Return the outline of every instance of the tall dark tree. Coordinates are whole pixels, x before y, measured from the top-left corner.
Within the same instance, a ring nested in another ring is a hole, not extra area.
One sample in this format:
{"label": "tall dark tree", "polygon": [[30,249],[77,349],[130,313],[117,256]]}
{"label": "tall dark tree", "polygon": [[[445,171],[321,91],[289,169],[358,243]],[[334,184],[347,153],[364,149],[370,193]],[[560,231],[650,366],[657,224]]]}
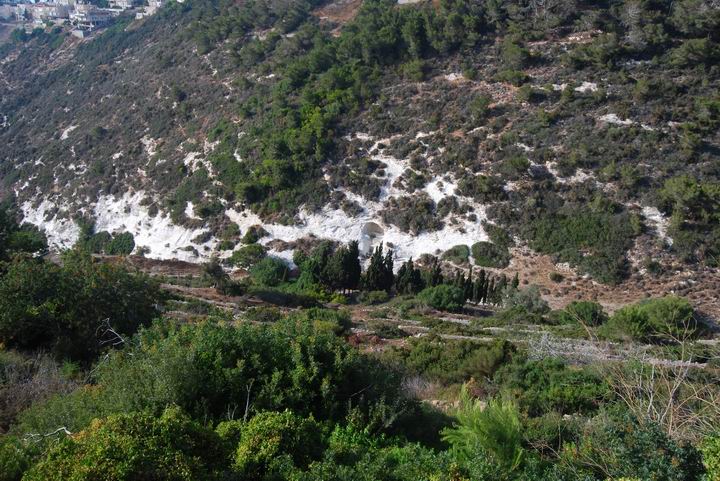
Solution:
{"label": "tall dark tree", "polygon": [[361,278],[362,270],[359,257],[360,257],[359,246],[357,241],[351,241],[348,245],[343,261],[343,268],[346,273],[346,283],[344,288],[351,290],[357,289]]}
{"label": "tall dark tree", "polygon": [[380,290],[389,291],[392,287],[394,278],[393,271],[393,258],[391,249],[385,255],[382,244],[375,248],[371,256],[369,265],[364,277],[364,289],[370,291]]}
{"label": "tall dark tree", "polygon": [[424,282],[426,287],[434,287],[443,283],[444,279],[438,258],[434,258],[432,265],[424,273]]}
{"label": "tall dark tree", "polygon": [[420,270],[415,268],[412,257],[401,266],[395,279],[395,288],[398,294],[414,294],[419,292],[423,289],[424,285]]}
{"label": "tall dark tree", "polygon": [[358,243],[354,241],[345,246],[339,246],[330,257],[324,269],[324,279],[332,289],[341,289],[345,290],[357,288],[361,272]]}

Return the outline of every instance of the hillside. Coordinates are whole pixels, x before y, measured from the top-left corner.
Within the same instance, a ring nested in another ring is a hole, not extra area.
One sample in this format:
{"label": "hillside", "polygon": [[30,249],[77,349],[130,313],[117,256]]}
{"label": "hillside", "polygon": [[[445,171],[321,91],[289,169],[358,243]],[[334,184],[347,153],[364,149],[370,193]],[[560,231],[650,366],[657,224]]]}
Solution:
{"label": "hillside", "polygon": [[48,30],[2,48],[0,119],[2,193],[15,198],[27,221],[45,228],[52,244],[66,248],[88,232],[132,233],[136,249],[151,257],[203,261],[216,254],[225,259],[242,247],[245,234],[262,224],[260,242],[273,254],[292,259],[292,250],[313,236],[341,241],[357,239],[364,254],[382,241],[401,259],[442,253],[457,266],[477,265],[493,269],[522,265],[518,251],[543,256],[565,280],[538,279],[558,299],[586,274],[599,283],[619,285],[621,291],[642,282],[663,292],[674,292],[698,278],[709,293],[695,293],[702,308],[713,311],[720,250],[720,192],[718,186],[720,143],[720,9],[711,1],[527,2],[448,2],[399,5],[385,1],[323,3],[303,2],[215,2],[202,0],[170,5],[146,20],[124,19],[96,38],[80,41],[59,30]]}

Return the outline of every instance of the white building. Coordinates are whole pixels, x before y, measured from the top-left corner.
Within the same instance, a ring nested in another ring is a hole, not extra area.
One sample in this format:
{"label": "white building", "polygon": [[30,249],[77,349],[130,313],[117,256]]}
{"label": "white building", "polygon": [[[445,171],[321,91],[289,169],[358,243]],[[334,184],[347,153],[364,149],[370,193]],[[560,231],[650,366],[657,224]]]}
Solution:
{"label": "white building", "polygon": [[70,19],[71,23],[80,29],[87,30],[91,30],[105,26],[112,22],[113,17],[112,12],[100,9],[91,4],[78,4],[70,15]]}

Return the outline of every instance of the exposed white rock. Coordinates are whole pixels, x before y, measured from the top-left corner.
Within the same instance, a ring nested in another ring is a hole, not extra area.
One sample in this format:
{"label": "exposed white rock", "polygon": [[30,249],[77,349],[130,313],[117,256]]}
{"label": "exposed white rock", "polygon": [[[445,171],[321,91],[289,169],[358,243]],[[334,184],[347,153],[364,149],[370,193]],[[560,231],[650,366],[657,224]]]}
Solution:
{"label": "exposed white rock", "polygon": [[194,212],[194,206],[193,202],[189,201],[188,201],[185,208],[184,213],[188,218],[193,219],[201,219],[201,217],[197,216]]}
{"label": "exposed white rock", "polygon": [[[77,240],[79,235],[79,228],[75,222],[68,218],[59,218],[57,214],[66,212],[66,206],[58,206],[54,203],[48,200],[43,200],[37,207],[33,207],[32,202],[28,201],[24,202],[21,207],[21,211],[23,215],[23,221],[35,225],[45,232],[50,247],[61,249],[71,248]],[[56,209],[59,211],[51,218],[46,220],[47,213]]]}
{"label": "exposed white rock", "polygon": [[75,125],[71,125],[62,131],[60,138],[60,140],[64,140],[68,139],[70,133],[72,133],[79,126]]}
{"label": "exposed white rock", "polygon": [[580,86],[575,87],[575,91],[583,93],[592,92],[598,91],[598,87],[596,83],[584,81]]}
{"label": "exposed white rock", "polygon": [[446,226],[442,229],[434,232],[424,232],[417,235],[401,231],[395,226],[385,224],[377,213],[369,211],[358,217],[350,217],[343,210],[326,208],[317,213],[300,212],[297,217],[297,225],[289,226],[277,224],[264,224],[255,214],[246,211],[240,212],[230,209],[225,214],[244,231],[254,225],[261,224],[268,233],[260,242],[264,244],[276,239],[289,242],[313,235],[317,237],[344,242],[358,239],[362,254],[368,255],[372,248],[380,243],[392,244],[398,264],[412,257],[416,258],[425,253],[443,252],[456,244],[469,244],[488,239],[482,227],[481,220],[487,218],[484,209],[475,211],[478,217],[476,222],[463,220],[459,226]]}
{"label": "exposed white rock", "polygon": [[424,188],[425,192],[430,196],[432,200],[436,203],[449,196],[455,195],[455,192],[458,186],[453,182],[451,182],[438,176],[433,178]]}
{"label": "exposed white rock", "polygon": [[619,125],[628,126],[633,125],[635,122],[629,119],[623,119],[619,118],[617,114],[613,113],[605,114],[597,119],[602,122]]}
{"label": "exposed white rock", "polygon": [[140,140],[143,145],[146,153],[149,158],[153,157],[157,152],[157,147],[158,141],[148,136],[145,136]]}
{"label": "exposed white rock", "polygon": [[460,73],[453,72],[453,73],[446,74],[444,77],[446,81],[452,82],[456,82],[461,81],[465,79],[464,74]]}
{"label": "exposed white rock", "polygon": [[[206,232],[208,229],[189,229],[173,224],[170,217],[159,213],[153,218],[149,213],[148,208],[140,204],[145,197],[143,190],[135,193],[128,192],[118,199],[109,195],[100,197],[93,209],[97,231],[120,232],[129,232],[133,234],[136,245],[150,248],[149,257],[160,259],[177,259],[189,261],[197,261],[204,260],[210,257],[210,252],[216,243],[213,239],[203,244],[193,243],[192,239]],[[193,247],[199,251],[198,257],[192,252],[183,249],[188,247]]]}
{"label": "exposed white rock", "polygon": [[[403,190],[392,185],[409,166],[409,161],[386,155],[379,145],[389,143],[393,138],[376,141],[368,151],[372,158],[385,163],[385,181],[378,201],[371,201],[343,189],[339,189],[348,199],[357,203],[363,208],[363,213],[357,216],[350,216],[344,211],[327,207],[318,212],[300,211],[296,218],[296,225],[266,224],[257,215],[249,211],[226,210],[226,215],[244,231],[255,225],[262,225],[269,235],[259,241],[264,244],[276,239],[290,242],[313,235],[317,237],[344,242],[358,239],[361,252],[366,255],[370,253],[373,247],[382,243],[391,244],[397,259],[396,266],[411,257],[416,258],[425,253],[433,254],[444,251],[455,245],[470,244],[487,239],[481,221],[487,218],[484,207],[475,203],[470,199],[462,197],[457,198],[473,208],[477,218],[474,222],[462,217],[453,224],[447,223],[442,230],[414,235],[382,221],[382,213],[387,199],[408,194]],[[436,202],[456,193],[457,185],[452,179],[437,177],[432,179],[423,190]],[[292,258],[290,251],[273,253],[287,260]],[[350,137],[365,140],[374,140],[366,134],[356,134]],[[418,138],[432,134],[419,133]]]}
{"label": "exposed white rock", "polygon": [[667,235],[667,231],[669,223],[668,218],[661,213],[656,207],[648,206],[644,206],[642,209],[642,214],[657,234],[659,239],[663,240],[668,245],[672,245],[673,241],[672,238]]}

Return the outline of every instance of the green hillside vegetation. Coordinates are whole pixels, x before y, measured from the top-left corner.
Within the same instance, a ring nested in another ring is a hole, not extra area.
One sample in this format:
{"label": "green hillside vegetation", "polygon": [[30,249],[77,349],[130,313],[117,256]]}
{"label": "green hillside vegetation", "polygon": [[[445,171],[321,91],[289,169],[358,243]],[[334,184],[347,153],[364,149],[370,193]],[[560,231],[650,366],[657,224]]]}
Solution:
{"label": "green hillside vegetation", "polygon": [[[142,187],[164,199],[152,208],[169,211],[174,222],[191,223],[184,213],[188,200],[196,203],[196,212],[218,233],[227,227],[222,201],[244,204],[267,219],[289,222],[301,206],[313,211],[330,203],[353,211],[353,204],[332,189],[343,188],[375,200],[383,170],[344,136],[367,130],[378,138],[396,136],[387,147],[411,159],[414,170],[403,174],[405,188],[411,193],[435,174],[454,174],[459,181],[458,193],[487,204],[492,220],[539,251],[553,254],[603,282],[617,283],[628,274],[627,251],[645,227],[633,203],[656,206],[671,218],[672,253],[682,260],[714,266],[718,258],[716,170],[720,128],[718,10],[704,0],[599,3],[565,0],[535,8],[525,3],[448,1],[400,6],[389,0],[365,0],[354,18],[338,30],[313,15],[320,2],[234,2],[199,0],[166,6],[159,14],[138,24],[125,17],[93,41],[74,46],[61,30],[19,36],[4,51],[7,56],[22,48],[24,54],[4,64],[2,76],[14,87],[0,102],[0,111],[9,113],[8,126],[0,130],[0,139],[7,147],[0,158],[4,189],[27,177],[42,191],[68,183],[78,198]],[[436,203],[417,195],[389,200],[385,220],[415,234],[440,227],[449,213],[462,213],[462,203],[453,198]],[[28,71],[52,53],[66,59],[53,69],[39,69],[30,83]],[[469,88],[457,88],[437,78],[447,71],[461,71]],[[86,173],[57,172],[56,165],[68,165],[73,155],[87,163]],[[504,253],[490,251],[480,259],[488,266],[506,264]],[[599,181],[560,182],[549,170],[566,177],[581,172]],[[427,147],[419,148],[415,133],[434,131]],[[208,159],[192,168],[183,162],[188,153]],[[87,104],[85,93],[90,84],[101,103]],[[154,153],[143,146],[142,138],[157,139]],[[59,133],[71,125],[78,126],[62,141]],[[31,153],[45,163],[22,162]],[[488,94],[488,88],[505,93],[501,99]],[[509,180],[518,182],[518,188],[502,189]],[[137,167],[147,173],[138,185]]]}
{"label": "green hillside vegetation", "polygon": [[[627,306],[610,316],[593,302],[574,302],[561,312],[550,312],[535,287],[521,288],[518,279],[496,278],[485,272],[442,274],[437,260],[429,265],[408,261],[394,274],[392,251],[378,247],[368,268],[361,269],[356,245],[321,244],[296,258],[300,270],[291,273],[280,260],[268,256],[253,266],[247,281],[232,281],[217,263],[204,267],[205,276],[220,290],[263,292],[319,302],[333,294],[352,304],[359,288],[385,305],[373,311],[380,321],[393,305],[409,319],[424,319],[430,333],[375,352],[358,347],[350,311],[319,307],[285,310],[264,306],[245,311],[238,319],[222,309],[188,305],[196,314],[192,321],[160,316],[164,305],[179,305],[149,277],[117,264],[102,263],[81,249],[65,252],[60,265],[31,254],[44,244],[39,236],[25,242],[15,242],[0,270],[0,481],[48,479],[109,480],[266,480],[365,479],[398,481],[424,479],[455,480],[599,480],[627,478],[703,481],[717,471],[717,411],[704,401],[717,395],[717,365],[689,371],[654,365],[615,363],[572,364],[554,355],[540,358],[528,343],[503,339],[447,338],[439,320],[431,321],[429,308],[465,313],[464,304],[495,303],[496,316],[485,322],[572,324],[631,343],[633,338],[672,350],[697,349],[686,341],[703,333],[695,323],[693,309],[686,300],[675,297],[651,299]],[[681,424],[653,416],[644,408],[646,384],[662,402],[682,403]],[[5,239],[26,232],[9,210],[1,227]],[[423,401],[422,391],[429,389],[451,402],[444,409]],[[653,377],[680,383],[670,391]],[[628,402],[628,388],[637,402]]]}

